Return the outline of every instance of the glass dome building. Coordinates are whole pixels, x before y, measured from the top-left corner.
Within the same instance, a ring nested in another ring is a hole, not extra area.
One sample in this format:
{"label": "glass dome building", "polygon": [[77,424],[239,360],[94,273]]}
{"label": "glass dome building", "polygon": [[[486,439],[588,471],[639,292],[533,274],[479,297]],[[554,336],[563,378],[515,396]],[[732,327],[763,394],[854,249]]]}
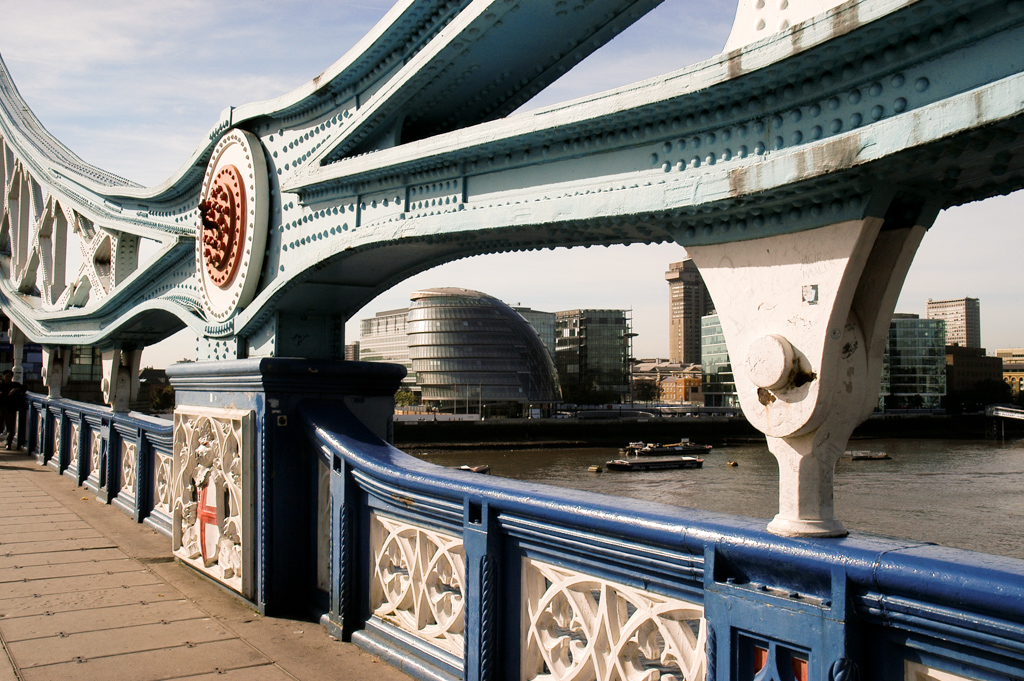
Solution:
{"label": "glass dome building", "polygon": [[522,414],[526,407],[548,405],[558,401],[560,395],[554,365],[536,330],[525,318],[503,302],[486,294],[462,288],[439,288],[418,291],[412,294],[406,327],[412,367],[416,374],[423,402],[447,412],[478,412],[514,416]]}

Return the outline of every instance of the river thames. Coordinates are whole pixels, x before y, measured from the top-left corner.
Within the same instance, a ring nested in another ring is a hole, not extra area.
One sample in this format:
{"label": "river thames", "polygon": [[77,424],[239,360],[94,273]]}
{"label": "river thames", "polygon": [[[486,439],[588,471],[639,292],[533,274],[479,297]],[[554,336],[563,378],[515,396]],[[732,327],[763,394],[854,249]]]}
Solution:
{"label": "river thames", "polygon": [[[863,461],[840,460],[836,468],[835,503],[837,516],[852,530],[933,543],[1024,559],[1024,440],[1002,442],[994,441],[886,439],[852,441],[849,449],[887,452],[891,460]],[[588,467],[620,456],[614,448],[415,451],[417,457],[445,466],[490,464],[493,475],[706,510],[769,519],[778,511],[778,466],[765,445],[751,444],[717,448],[705,455],[702,469],[619,473],[612,472],[590,473]]]}

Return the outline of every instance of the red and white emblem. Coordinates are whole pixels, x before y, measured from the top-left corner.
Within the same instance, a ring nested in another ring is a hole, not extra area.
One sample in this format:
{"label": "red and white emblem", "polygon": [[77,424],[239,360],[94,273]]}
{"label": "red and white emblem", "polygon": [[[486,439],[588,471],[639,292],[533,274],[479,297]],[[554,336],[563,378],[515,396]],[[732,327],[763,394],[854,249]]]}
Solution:
{"label": "red and white emblem", "polygon": [[[220,536],[220,527],[216,505],[208,502],[211,485],[207,485],[200,490],[197,511],[197,523],[199,527],[200,550],[204,561],[204,565],[209,567],[218,561],[218,548]],[[216,499],[216,492],[214,488],[214,499]]]}
{"label": "red and white emblem", "polygon": [[256,290],[265,246],[268,210],[267,205],[268,186],[266,165],[259,140],[252,134],[238,129],[228,132],[216,145],[204,178],[199,206],[200,220],[196,242],[197,268],[201,277],[205,310],[213,320],[223,321],[250,302]]}

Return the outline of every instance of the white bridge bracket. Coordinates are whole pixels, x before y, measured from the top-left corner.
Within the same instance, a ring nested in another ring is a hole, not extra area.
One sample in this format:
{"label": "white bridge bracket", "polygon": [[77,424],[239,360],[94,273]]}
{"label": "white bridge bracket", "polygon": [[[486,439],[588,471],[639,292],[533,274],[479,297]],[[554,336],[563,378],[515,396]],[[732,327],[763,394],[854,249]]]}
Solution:
{"label": "white bridge bracket", "polygon": [[139,390],[139,377],[142,351],[142,347],[131,349],[118,348],[103,350],[101,359],[103,375],[101,385],[104,401],[116,412],[129,412],[131,403],[137,399]]}
{"label": "white bridge bracket", "polygon": [[867,217],[800,232],[718,245],[687,247],[714,299],[732,364],[739,401],[748,420],[765,435],[780,469],[779,512],[767,529],[784,536],[843,536],[848,532],[835,515],[833,501],[833,472],[853,430],[871,413],[878,400],[884,350],[895,305],[918,245],[938,211],[922,210],[909,221]]}
{"label": "white bridge bracket", "polygon": [[44,386],[48,388],[48,397],[52,399],[61,398],[61,388],[67,385],[70,377],[70,365],[72,350],[71,346],[42,346],[42,378]]}

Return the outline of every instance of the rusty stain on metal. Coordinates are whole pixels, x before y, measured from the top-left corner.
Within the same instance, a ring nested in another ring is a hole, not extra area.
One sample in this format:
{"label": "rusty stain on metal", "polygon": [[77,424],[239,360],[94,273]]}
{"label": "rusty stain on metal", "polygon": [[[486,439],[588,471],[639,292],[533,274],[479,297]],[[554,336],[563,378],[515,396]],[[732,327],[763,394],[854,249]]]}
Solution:
{"label": "rusty stain on metal", "polygon": [[413,507],[415,504],[414,500],[408,497],[404,497],[399,495],[391,495],[393,500],[398,502],[409,508]]}
{"label": "rusty stain on metal", "polygon": [[757,390],[758,399],[763,406],[767,406],[772,403],[777,399],[775,395],[769,390],[762,387]]}

